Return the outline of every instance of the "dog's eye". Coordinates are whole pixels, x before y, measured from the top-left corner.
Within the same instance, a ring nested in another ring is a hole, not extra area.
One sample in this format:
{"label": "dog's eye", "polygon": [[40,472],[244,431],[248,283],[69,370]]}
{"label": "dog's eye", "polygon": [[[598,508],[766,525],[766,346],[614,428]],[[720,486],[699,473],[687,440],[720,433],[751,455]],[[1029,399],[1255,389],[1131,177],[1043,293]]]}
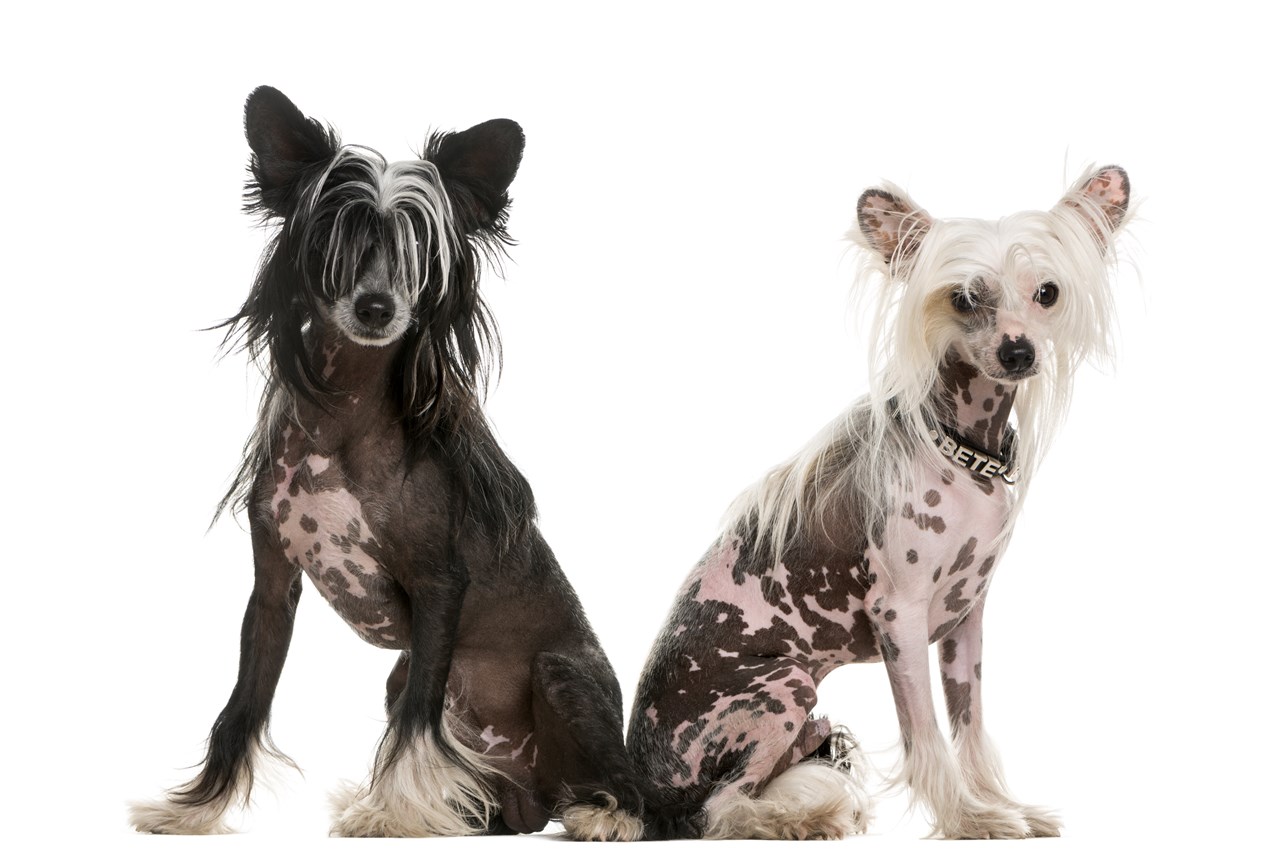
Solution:
{"label": "dog's eye", "polygon": [[1054,305],[1058,299],[1059,289],[1057,285],[1053,282],[1045,282],[1038,287],[1034,296],[1034,300],[1043,307],[1048,308]]}
{"label": "dog's eye", "polygon": [[954,309],[960,313],[972,313],[976,307],[976,301],[973,295],[961,287],[957,287],[952,291],[951,298],[951,302]]}

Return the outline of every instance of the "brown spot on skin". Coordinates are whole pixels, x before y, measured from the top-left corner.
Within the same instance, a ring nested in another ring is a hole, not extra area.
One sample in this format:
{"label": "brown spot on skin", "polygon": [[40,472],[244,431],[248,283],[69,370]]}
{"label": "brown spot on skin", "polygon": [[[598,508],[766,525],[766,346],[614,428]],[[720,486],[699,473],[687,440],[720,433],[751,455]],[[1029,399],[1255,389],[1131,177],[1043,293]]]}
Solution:
{"label": "brown spot on skin", "polygon": [[277,510],[276,520],[278,524],[283,525],[287,520],[290,514],[291,508],[291,502],[286,498],[280,501]]}
{"label": "brown spot on skin", "polygon": [[980,661],[979,663],[975,664],[974,668],[975,678],[980,681],[982,677],[981,669],[982,671],[982,665]]}
{"label": "brown spot on skin", "polygon": [[967,682],[960,682],[950,678],[944,672],[943,677],[944,693],[952,728],[953,735],[957,733],[962,725],[971,725],[971,685]]}
{"label": "brown spot on skin", "polygon": [[945,609],[950,612],[962,612],[968,604],[967,600],[963,598],[962,594],[964,586],[967,582],[967,578],[961,578],[948,592],[944,599]]}
{"label": "brown spot on skin", "polygon": [[942,659],[945,664],[950,664],[954,662],[956,658],[956,653],[957,645],[956,641],[952,639],[948,639],[943,642],[942,649]]}
{"label": "brown spot on skin", "polygon": [[941,502],[941,495],[936,490],[930,489],[925,493],[924,498],[925,503],[930,507],[935,507]]}
{"label": "brown spot on skin", "polygon": [[940,580],[941,572],[941,565],[935,571],[932,578],[932,582],[936,583]]}
{"label": "brown spot on skin", "polygon": [[929,641],[932,643],[945,636],[960,622],[958,618],[952,619],[940,625],[930,636]]}
{"label": "brown spot on skin", "polygon": [[902,517],[911,520],[922,530],[932,530],[936,533],[941,534],[945,532],[946,526],[944,519],[940,516],[933,516],[923,513],[916,513],[910,502],[903,506]]}
{"label": "brown spot on skin", "polygon": [[896,610],[892,609],[888,609],[884,614],[884,618],[886,622],[890,622],[896,619]]}
{"label": "brown spot on skin", "polygon": [[303,530],[313,534],[317,531],[319,526],[317,521],[313,518],[305,514],[300,517],[299,523]]}
{"label": "brown spot on skin", "polygon": [[994,565],[996,559],[994,555],[991,555],[986,558],[977,570],[978,577],[986,577]]}
{"label": "brown spot on skin", "polygon": [[913,549],[909,549],[906,554],[906,560],[908,564],[915,564],[918,560],[918,556],[917,552]]}
{"label": "brown spot on skin", "polygon": [[971,566],[975,560],[974,553],[976,549],[977,541],[976,537],[970,537],[962,547],[958,553],[955,561],[948,571],[948,575],[952,575]]}
{"label": "brown spot on skin", "polygon": [[880,631],[877,631],[880,642],[882,655],[885,661],[892,662],[898,659],[900,652],[896,645],[888,634]]}
{"label": "brown spot on skin", "polygon": [[942,471],[941,477],[945,485],[950,485],[954,483],[955,473],[948,469]]}
{"label": "brown spot on skin", "polygon": [[992,398],[984,399],[983,405],[983,409],[987,412],[991,412],[994,408],[994,401]]}

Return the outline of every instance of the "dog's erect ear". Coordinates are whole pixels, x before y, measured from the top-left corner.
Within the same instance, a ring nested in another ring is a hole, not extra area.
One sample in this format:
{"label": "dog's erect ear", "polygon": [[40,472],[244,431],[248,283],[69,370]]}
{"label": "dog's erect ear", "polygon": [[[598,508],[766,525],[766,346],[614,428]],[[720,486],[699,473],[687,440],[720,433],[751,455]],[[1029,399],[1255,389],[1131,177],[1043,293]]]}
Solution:
{"label": "dog's erect ear", "polygon": [[1130,201],[1130,185],[1127,173],[1118,166],[1108,166],[1098,170],[1088,172],[1062,200],[1055,206],[1055,210],[1072,209],[1084,217],[1103,249],[1108,246],[1112,237],[1122,224],[1128,210]]}
{"label": "dog's erect ear", "polygon": [[283,213],[298,178],[309,168],[329,161],[337,151],[337,140],[333,131],[316,120],[305,117],[283,93],[269,86],[260,86],[250,94],[245,104],[245,134],[253,153],[250,166],[254,179],[249,192],[251,207],[254,200],[275,213]]}
{"label": "dog's erect ear", "polygon": [[507,190],[514,178],[521,160],[525,141],[521,127],[512,120],[494,118],[464,131],[434,136],[429,141],[425,157],[436,165],[443,179],[456,191],[455,202],[468,222],[467,229],[492,227],[502,217],[509,200]]}
{"label": "dog's erect ear", "polygon": [[881,256],[886,264],[909,260],[916,252],[922,239],[932,224],[932,218],[901,191],[891,187],[887,189],[874,188],[864,191],[858,201],[857,214],[858,234],[853,237],[875,253]]}

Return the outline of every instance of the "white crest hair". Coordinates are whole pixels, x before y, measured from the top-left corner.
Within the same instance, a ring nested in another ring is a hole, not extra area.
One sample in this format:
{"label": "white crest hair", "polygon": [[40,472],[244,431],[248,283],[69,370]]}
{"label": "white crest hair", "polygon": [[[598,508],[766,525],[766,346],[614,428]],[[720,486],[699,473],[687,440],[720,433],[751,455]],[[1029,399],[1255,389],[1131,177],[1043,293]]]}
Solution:
{"label": "white crest hair", "polygon": [[[862,250],[863,261],[856,289],[871,299],[870,393],[829,424],[792,459],[776,467],[734,502],[725,518],[724,533],[739,534],[754,524],[756,553],[776,559],[802,534],[825,531],[824,518],[834,513],[857,516],[869,540],[874,540],[896,495],[922,464],[943,471],[949,466],[934,445],[931,397],[938,380],[939,366],[959,333],[953,319],[931,311],[930,301],[957,286],[966,287],[984,275],[1032,273],[1037,283],[1052,279],[1062,287],[1046,344],[1039,347],[1040,373],[1017,384],[1013,420],[1018,432],[1012,512],[1002,532],[1009,533],[1026,491],[1070,405],[1073,372],[1084,359],[1102,362],[1112,357],[1113,304],[1109,276],[1117,261],[1111,238],[1122,228],[1082,191],[1097,172],[1092,166],[1051,210],[1022,212],[995,221],[931,218],[896,187],[886,184],[880,188],[915,209],[903,219],[905,237],[887,263],[855,226],[846,236]],[[1003,281],[1008,293],[1014,281]]]}
{"label": "white crest hair", "polygon": [[[360,233],[369,229],[349,220],[354,206],[374,205],[378,214],[389,221],[390,234],[385,245],[391,273],[407,290],[411,306],[416,303],[431,277],[429,256],[435,250],[441,279],[440,294],[448,294],[453,252],[459,241],[450,198],[445,194],[437,167],[428,160],[407,160],[388,164],[380,153],[367,147],[347,145],[339,149],[323,173],[317,176],[304,196],[306,204],[295,217],[303,233],[302,256],[316,248],[326,251],[322,271],[326,296],[351,290],[357,274]],[[321,227],[328,228],[328,237],[322,240],[311,235]],[[347,176],[339,183],[328,185],[335,173]],[[327,212],[331,220],[319,221],[316,216]]]}

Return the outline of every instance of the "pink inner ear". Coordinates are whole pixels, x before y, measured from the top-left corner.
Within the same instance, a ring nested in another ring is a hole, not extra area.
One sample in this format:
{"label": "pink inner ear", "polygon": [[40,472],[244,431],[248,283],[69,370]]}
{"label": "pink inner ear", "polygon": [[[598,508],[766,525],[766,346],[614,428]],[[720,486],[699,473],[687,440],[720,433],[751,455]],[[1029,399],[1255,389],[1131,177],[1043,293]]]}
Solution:
{"label": "pink inner ear", "polygon": [[[900,244],[907,242],[903,254],[910,255],[918,245],[921,232],[927,225],[928,219],[924,212],[915,209],[908,203],[877,190],[872,190],[865,193],[859,205],[859,227],[867,242],[888,261],[892,259]],[[910,237],[903,239],[904,231],[908,232]]]}
{"label": "pink inner ear", "polygon": [[1119,171],[1115,169],[1104,169],[1087,183],[1083,190],[1084,194],[1109,210],[1118,209],[1122,214],[1127,206],[1129,195],[1127,178]]}

